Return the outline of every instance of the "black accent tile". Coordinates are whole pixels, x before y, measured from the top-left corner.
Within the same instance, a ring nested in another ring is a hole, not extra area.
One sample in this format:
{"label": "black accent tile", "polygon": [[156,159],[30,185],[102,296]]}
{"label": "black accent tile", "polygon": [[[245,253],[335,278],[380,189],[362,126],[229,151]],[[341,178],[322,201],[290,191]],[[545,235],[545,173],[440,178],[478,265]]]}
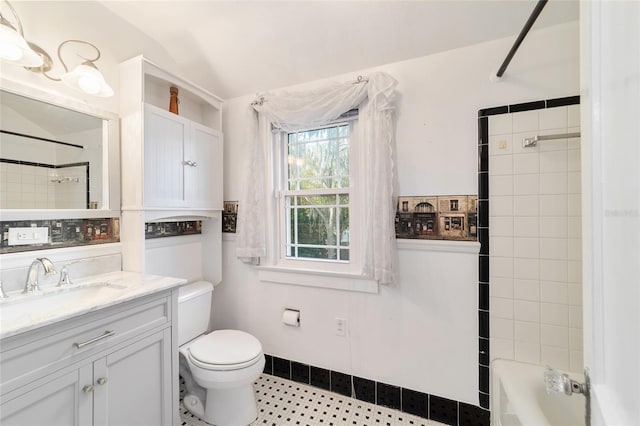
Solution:
{"label": "black accent tile", "polygon": [[517,104],[509,105],[509,111],[510,113],[526,111],[544,109],[546,105],[545,101],[532,101],[534,102],[529,102]]}
{"label": "black accent tile", "polygon": [[401,392],[402,394],[402,411],[410,414],[419,416],[424,418],[428,418],[428,401],[429,395],[425,393],[403,388]]}
{"label": "black accent tile", "polygon": [[265,353],[265,366],[263,370],[263,373],[271,375],[273,374],[273,357],[270,355],[266,355]]}
{"label": "black accent tile", "polygon": [[479,369],[479,390],[482,392],[489,393],[489,381],[490,383],[489,376],[489,367],[485,366],[480,366]]}
{"label": "black accent tile", "polygon": [[478,309],[488,311],[489,309],[489,284],[485,283],[479,283],[479,292],[478,305]]}
{"label": "black accent tile", "polygon": [[286,359],[280,358],[273,356],[273,375],[283,378],[287,379],[291,379],[290,361]]}
{"label": "black accent tile", "polygon": [[479,392],[479,397],[480,407],[488,410],[490,405],[489,400],[490,399],[489,395],[481,392]]}
{"label": "black accent tile", "polygon": [[489,256],[485,255],[479,255],[479,281],[482,282],[488,283],[489,281]]}
{"label": "black accent tile", "polygon": [[478,148],[478,171],[480,172],[485,171],[485,172],[489,170],[489,145],[479,145]]}
{"label": "black accent tile", "polygon": [[351,397],[351,376],[346,374],[334,371],[330,372],[331,385],[330,390],[337,393],[347,396]]}
{"label": "black accent tile", "polygon": [[458,402],[444,398],[431,395],[429,402],[429,418],[432,420],[451,425],[458,425]]}
{"label": "black accent tile", "polygon": [[479,228],[478,231],[478,241],[479,241],[481,245],[480,250],[480,254],[483,255],[489,255],[489,229],[487,228]]}
{"label": "black accent tile", "polygon": [[380,405],[399,410],[401,408],[400,399],[400,387],[378,382],[376,383],[377,395],[377,404]]}
{"label": "black accent tile", "polygon": [[483,198],[479,196],[478,205],[478,226],[482,228],[489,228],[489,199],[480,199]]}
{"label": "black accent tile", "polygon": [[488,132],[488,118],[484,117],[478,119],[478,145],[486,145],[489,143]]}
{"label": "black accent tile", "polygon": [[313,366],[310,366],[310,385],[318,387],[326,390],[330,390],[330,372],[329,370]]}
{"label": "black accent tile", "polygon": [[547,108],[580,104],[580,97],[578,94],[577,96],[573,96],[560,98],[556,98],[547,100],[546,103]]}
{"label": "black accent tile", "polygon": [[490,348],[489,339],[483,338],[479,338],[479,365],[489,366],[490,362]]}
{"label": "black accent tile", "polygon": [[489,200],[489,172],[478,172],[478,200]]}
{"label": "black accent tile", "polygon": [[501,106],[497,107],[493,107],[491,108],[480,109],[478,113],[479,117],[486,117],[492,115],[504,114],[509,112],[509,110],[508,106]]}
{"label": "black accent tile", "polygon": [[476,406],[460,402],[459,405],[458,426],[490,426],[490,412]]}
{"label": "black accent tile", "polygon": [[478,316],[479,314],[479,337],[486,338],[490,338],[489,333],[489,312],[485,311],[479,311]]}
{"label": "black accent tile", "polygon": [[353,383],[355,394],[355,398],[360,400],[375,404],[375,381],[354,376],[353,377]]}
{"label": "black accent tile", "polygon": [[293,361],[291,363],[291,379],[294,381],[307,384],[310,384],[310,370],[309,365]]}

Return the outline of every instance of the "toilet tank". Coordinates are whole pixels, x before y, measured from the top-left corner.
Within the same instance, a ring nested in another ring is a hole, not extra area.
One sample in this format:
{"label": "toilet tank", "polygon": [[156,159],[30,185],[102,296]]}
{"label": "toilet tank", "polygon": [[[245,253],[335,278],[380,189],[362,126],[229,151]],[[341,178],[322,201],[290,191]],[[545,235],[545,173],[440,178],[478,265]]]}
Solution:
{"label": "toilet tank", "polygon": [[212,294],[214,286],[209,282],[201,281],[185,285],[179,288],[178,307],[178,337],[179,345],[182,345],[198,336],[207,332],[210,318]]}

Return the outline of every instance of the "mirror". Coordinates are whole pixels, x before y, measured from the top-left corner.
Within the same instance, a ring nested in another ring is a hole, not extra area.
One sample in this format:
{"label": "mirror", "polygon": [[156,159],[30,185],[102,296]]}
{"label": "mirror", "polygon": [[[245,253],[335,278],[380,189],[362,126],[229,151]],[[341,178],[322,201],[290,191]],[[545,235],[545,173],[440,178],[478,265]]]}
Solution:
{"label": "mirror", "polygon": [[[109,216],[104,210],[119,210],[119,175],[119,168],[118,159],[118,135],[117,118],[114,114],[98,112],[85,104],[30,89],[28,94],[6,89],[4,83],[0,95],[0,209],[5,220],[18,210],[43,210],[68,211],[62,217],[72,216],[82,217],[87,215],[74,215],[69,211],[86,210],[101,210],[87,216]],[[51,98],[61,102],[52,102]]]}

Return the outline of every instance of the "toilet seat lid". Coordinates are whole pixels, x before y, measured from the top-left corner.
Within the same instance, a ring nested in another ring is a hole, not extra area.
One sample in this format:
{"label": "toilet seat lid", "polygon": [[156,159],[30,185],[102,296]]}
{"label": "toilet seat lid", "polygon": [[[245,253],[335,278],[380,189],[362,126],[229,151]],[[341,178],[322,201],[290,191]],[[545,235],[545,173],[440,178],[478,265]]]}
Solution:
{"label": "toilet seat lid", "polygon": [[260,343],[255,337],[248,333],[236,330],[217,330],[198,339],[190,345],[189,350],[191,357],[199,362],[211,365],[230,365],[244,363],[253,360],[263,351]]}

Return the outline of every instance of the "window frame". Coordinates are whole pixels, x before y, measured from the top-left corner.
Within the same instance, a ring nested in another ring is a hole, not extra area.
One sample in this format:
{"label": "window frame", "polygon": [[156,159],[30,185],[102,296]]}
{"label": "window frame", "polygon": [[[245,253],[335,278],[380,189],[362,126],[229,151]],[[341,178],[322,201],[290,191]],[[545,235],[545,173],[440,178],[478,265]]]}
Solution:
{"label": "window frame", "polygon": [[[276,267],[281,267],[287,269],[297,269],[310,271],[357,275],[361,275],[360,252],[360,246],[361,228],[356,218],[361,216],[361,199],[358,188],[360,169],[359,165],[360,149],[357,114],[350,114],[349,116],[325,124],[291,132],[276,129],[272,131],[274,153],[273,157],[275,193],[275,228],[274,237],[277,250],[275,257]],[[313,190],[308,190],[312,193],[329,195],[338,193],[349,195],[349,260],[340,260],[313,258],[294,258],[286,256],[287,244],[287,224],[286,196],[301,194],[296,190],[288,190],[287,180],[288,164],[288,134],[338,126],[349,124],[349,188],[332,188]]]}

